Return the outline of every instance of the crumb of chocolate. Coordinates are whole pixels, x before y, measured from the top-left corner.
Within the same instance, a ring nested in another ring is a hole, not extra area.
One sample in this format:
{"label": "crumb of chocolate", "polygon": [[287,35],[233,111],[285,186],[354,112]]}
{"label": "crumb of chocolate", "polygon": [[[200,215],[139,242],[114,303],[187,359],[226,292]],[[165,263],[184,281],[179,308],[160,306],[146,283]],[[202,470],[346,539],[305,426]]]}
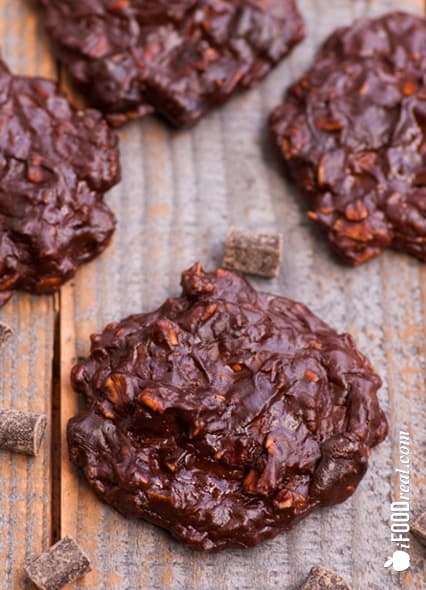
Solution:
{"label": "crumb of chocolate", "polygon": [[426,511],[419,515],[411,527],[411,531],[415,534],[416,538],[424,545],[426,545]]}
{"label": "crumb of chocolate", "polygon": [[256,275],[269,278],[278,276],[282,258],[283,239],[281,234],[262,233],[231,227],[228,232],[225,243],[223,265],[226,268],[248,274]]}
{"label": "crumb of chocolate", "polygon": [[39,454],[41,444],[45,435],[47,424],[47,417],[43,414],[0,407],[0,449],[6,449],[15,452],[35,456]]}
{"label": "crumb of chocolate", "polygon": [[334,572],[321,567],[317,566],[311,569],[309,576],[300,590],[351,590],[350,587],[344,579]]}
{"label": "crumb of chocolate", "polygon": [[27,564],[25,569],[28,577],[39,590],[60,590],[66,585],[75,581],[87,573],[91,570],[90,562],[79,544],[73,538],[66,536],[54,545],[47,551],[31,562]]}

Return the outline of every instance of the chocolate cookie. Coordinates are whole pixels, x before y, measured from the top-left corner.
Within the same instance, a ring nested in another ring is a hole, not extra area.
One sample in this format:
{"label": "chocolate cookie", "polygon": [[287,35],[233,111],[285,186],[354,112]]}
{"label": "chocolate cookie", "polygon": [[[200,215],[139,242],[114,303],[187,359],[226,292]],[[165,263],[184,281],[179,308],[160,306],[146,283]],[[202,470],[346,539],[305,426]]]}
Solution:
{"label": "chocolate cookie", "polygon": [[139,117],[155,111],[177,126],[192,124],[212,108],[224,103],[237,89],[251,87],[262,78],[292,47],[304,38],[304,25],[294,0],[173,0],[40,0],[45,7],[47,28],[57,47],[60,59],[68,65],[75,80],[87,90],[93,103],[110,115],[109,119],[113,124],[120,125],[130,118]]}
{"label": "chocolate cookie", "polygon": [[284,104],[275,109],[271,118],[272,133],[286,163],[286,170],[308,200],[310,208],[309,217],[325,230],[333,247],[346,262],[358,264],[378,255],[386,246],[405,251],[426,262],[426,19],[395,11],[380,18],[358,20],[350,27],[339,29],[325,42],[310,70],[289,89]]}
{"label": "chocolate cookie", "polygon": [[315,508],[342,502],[353,493],[366,470],[371,447],[384,439],[388,426],[375,394],[382,383],[348,334],[339,335],[298,302],[256,291],[235,272],[220,270],[206,274],[198,263],[182,274],[182,297],[167,300],[156,312],[133,316],[106,327],[102,334],[92,337],[91,355],[72,369],[72,386],[84,395],[88,406],[68,424],[68,438],[71,461],[81,469],[100,497],[127,517],[140,517],[164,527],[184,543],[203,550],[220,549],[230,544],[247,548],[288,528]]}
{"label": "chocolate cookie", "polygon": [[37,293],[51,293],[75,273],[77,266],[99,255],[109,242],[115,227],[114,215],[103,201],[103,193],[119,180],[117,137],[109,128],[99,112],[92,110],[76,111],[58,90],[54,82],[43,79],[12,75],[4,64],[0,61],[0,303],[7,301],[15,288]]}

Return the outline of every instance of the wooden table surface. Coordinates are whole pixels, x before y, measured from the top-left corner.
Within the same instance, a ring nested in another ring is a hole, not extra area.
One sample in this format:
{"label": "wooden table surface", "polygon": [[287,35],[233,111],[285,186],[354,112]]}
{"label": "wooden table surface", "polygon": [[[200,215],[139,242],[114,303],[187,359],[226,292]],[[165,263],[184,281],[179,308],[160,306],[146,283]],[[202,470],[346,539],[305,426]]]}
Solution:
{"label": "wooden table surface", "polygon": [[[296,193],[284,180],[272,151],[266,128],[266,115],[279,101],[287,84],[302,73],[327,33],[361,15],[374,15],[397,8],[423,14],[424,0],[298,0],[309,29],[307,39],[257,89],[234,98],[224,109],[211,114],[192,130],[176,132],[154,118],[133,122],[120,131],[123,180],[106,198],[120,220],[113,244],[99,259],[81,269],[74,280],[53,297],[16,296],[0,312],[0,320],[11,326],[16,334],[0,358],[0,405],[46,412],[50,419],[49,435],[40,457],[34,459],[0,452],[0,590],[29,588],[23,574],[23,562],[41,552],[60,536],[71,534],[80,540],[93,561],[93,571],[74,587],[94,590],[297,589],[313,564],[321,564],[339,571],[356,590],[425,589],[425,552],[413,539],[410,570],[403,574],[391,573],[382,566],[393,550],[390,538],[390,502],[397,497],[398,431],[407,429],[411,434],[412,485],[412,515],[425,508],[426,401],[425,388],[426,267],[406,255],[390,252],[357,269],[342,267],[331,257],[326,244],[307,219]],[[350,331],[385,381],[379,395],[390,422],[390,437],[372,453],[369,472],[353,497],[343,505],[314,513],[292,531],[251,550],[229,550],[216,554],[199,554],[184,548],[162,531],[144,522],[129,522],[100,502],[69,463],[63,437],[67,419],[76,412],[77,400],[69,385],[69,369],[78,355],[88,354],[89,334],[101,330],[105,323],[136,312],[148,311],[179,291],[179,272],[199,258],[208,269],[220,264],[225,233],[228,225],[284,232],[285,252],[281,276],[274,281],[254,280],[255,286],[303,301],[338,330]],[[31,0],[0,0],[0,38],[3,57],[15,72],[67,79],[54,60],[43,31],[42,18]]]}

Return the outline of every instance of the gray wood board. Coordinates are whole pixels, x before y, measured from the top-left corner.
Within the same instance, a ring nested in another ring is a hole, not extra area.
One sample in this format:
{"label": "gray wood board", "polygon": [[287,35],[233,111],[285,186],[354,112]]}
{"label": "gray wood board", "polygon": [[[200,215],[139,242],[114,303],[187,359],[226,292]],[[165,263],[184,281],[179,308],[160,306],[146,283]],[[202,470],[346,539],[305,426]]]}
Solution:
{"label": "gray wood board", "polygon": [[[100,259],[81,269],[74,280],[62,290],[59,302],[61,358],[54,354],[54,328],[57,309],[53,299],[19,295],[0,311],[0,320],[14,327],[16,335],[0,358],[0,404],[52,412],[52,363],[61,370],[61,404],[62,440],[54,422],[49,430],[53,451],[61,441],[62,464],[52,466],[48,445],[36,460],[0,452],[0,589],[23,588],[23,561],[49,546],[54,516],[60,516],[61,533],[76,535],[92,558],[94,571],[74,587],[100,590],[259,589],[282,588],[296,590],[314,563],[332,567],[350,582],[354,590],[419,589],[425,586],[424,550],[413,540],[411,550],[412,569],[402,575],[391,573],[382,566],[393,550],[390,538],[390,501],[397,498],[398,430],[409,429],[412,442],[412,514],[424,509],[426,424],[425,379],[426,271],[414,258],[390,252],[358,269],[342,267],[331,257],[325,241],[308,220],[297,192],[285,181],[271,147],[265,122],[270,111],[280,100],[287,85],[304,71],[325,34],[363,14],[375,15],[396,8],[424,13],[423,0],[298,0],[308,26],[308,38],[257,89],[239,96],[189,131],[175,132],[154,118],[134,122],[120,131],[124,180],[107,198],[117,214],[119,225],[113,245]],[[208,269],[220,265],[226,229],[230,225],[283,232],[286,252],[278,280],[251,280],[256,287],[301,300],[340,331],[350,331],[385,380],[380,396],[390,422],[390,437],[372,453],[369,471],[352,499],[340,506],[314,513],[292,531],[249,551],[230,550],[217,554],[199,554],[184,548],[159,529],[143,522],[129,522],[101,503],[68,463],[63,433],[67,418],[75,412],[77,400],[69,385],[69,368],[77,356],[88,353],[90,333],[100,331],[107,322],[158,306],[167,296],[179,293],[180,271],[199,259]],[[16,72],[55,76],[56,69],[32,1],[0,0],[0,21],[3,55]],[[59,479],[61,496],[51,503],[51,481]]]}
{"label": "gray wood board", "polygon": [[[305,0],[299,2],[308,26],[308,38],[258,89],[237,97],[223,109],[213,113],[192,130],[175,132],[154,118],[133,123],[121,131],[123,181],[108,198],[120,219],[114,246],[94,264],[82,270],[67,296],[72,302],[77,356],[88,353],[88,333],[101,329],[106,322],[158,306],[167,296],[179,293],[180,271],[199,259],[208,269],[220,265],[224,238],[229,225],[284,232],[285,252],[281,277],[274,281],[251,280],[258,288],[281,293],[304,302],[339,330],[350,330],[383,377],[384,386],[379,395],[391,421],[391,438],[373,452],[369,472],[353,498],[343,505],[313,514],[295,529],[251,551],[232,550],[210,555],[192,553],[149,524],[128,522],[97,500],[80,479],[75,500],[78,510],[77,534],[84,544],[91,547],[96,573],[78,586],[115,589],[257,589],[298,587],[313,564],[330,565],[350,581],[354,589],[421,588],[424,581],[421,549],[413,544],[412,557],[415,566],[408,575],[393,575],[382,566],[393,548],[390,539],[390,502],[397,492],[393,469],[398,459],[397,436],[400,428],[409,428],[417,451],[412,455],[417,474],[424,473],[420,450],[425,441],[424,357],[421,352],[424,306],[421,300],[420,263],[406,256],[390,252],[358,269],[341,267],[330,255],[327,245],[308,220],[296,192],[284,180],[271,148],[265,122],[272,107],[278,103],[286,86],[305,69],[322,39],[334,28],[364,14],[378,14],[392,8],[401,8],[401,2],[343,2],[339,0],[323,3]],[[423,477],[413,477],[413,498],[419,498]],[[421,13],[423,6],[417,1],[403,3],[405,8]]]}
{"label": "gray wood board", "polygon": [[[51,544],[51,483],[50,426],[53,348],[55,312],[53,297],[38,298],[19,293],[13,300],[0,310],[0,320],[11,327],[15,334],[0,353],[0,406],[46,413],[49,418],[49,428],[39,456],[32,458],[0,450],[0,590],[13,590],[30,587],[24,579],[23,562],[36,556]],[[1,52],[12,71],[34,75],[55,76],[56,71],[42,32],[42,25],[31,6],[24,2],[0,0],[0,24]]]}

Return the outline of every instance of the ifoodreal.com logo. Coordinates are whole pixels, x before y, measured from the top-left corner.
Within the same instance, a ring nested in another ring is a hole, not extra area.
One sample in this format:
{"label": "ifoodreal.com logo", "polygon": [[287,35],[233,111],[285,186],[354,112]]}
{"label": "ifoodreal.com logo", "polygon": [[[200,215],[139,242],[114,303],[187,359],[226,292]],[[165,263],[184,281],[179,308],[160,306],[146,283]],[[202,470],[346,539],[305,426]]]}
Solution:
{"label": "ifoodreal.com logo", "polygon": [[399,548],[393,552],[393,556],[388,558],[384,565],[387,568],[392,567],[395,571],[400,572],[407,570],[410,566],[410,539],[408,535],[410,528],[409,520],[410,518],[410,437],[407,431],[401,430],[399,434],[399,460],[400,464],[396,471],[399,481],[397,496],[400,500],[392,502],[391,507],[391,542]]}

